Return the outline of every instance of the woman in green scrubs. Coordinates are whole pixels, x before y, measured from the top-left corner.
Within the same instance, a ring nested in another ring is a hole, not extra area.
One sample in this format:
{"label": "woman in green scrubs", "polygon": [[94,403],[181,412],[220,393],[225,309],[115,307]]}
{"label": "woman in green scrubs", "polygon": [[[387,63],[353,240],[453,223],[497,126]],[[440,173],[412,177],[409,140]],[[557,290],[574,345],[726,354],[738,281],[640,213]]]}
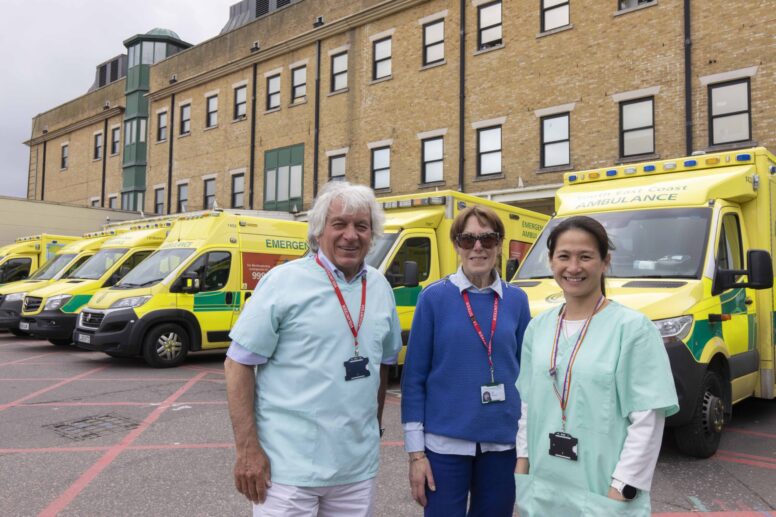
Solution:
{"label": "woman in green scrubs", "polygon": [[525,334],[517,385],[523,404],[517,440],[517,506],[521,517],[560,515],[567,516],[647,516],[651,513],[649,492],[661,442],[665,417],[678,411],[677,397],[668,359],[661,337],[652,322],[641,314],[605,297],[604,274],[609,265],[611,244],[603,226],[592,218],[577,216],[566,219],[553,229],[548,239],[549,257],[554,278],[563,292],[566,303],[543,313],[531,321]]}

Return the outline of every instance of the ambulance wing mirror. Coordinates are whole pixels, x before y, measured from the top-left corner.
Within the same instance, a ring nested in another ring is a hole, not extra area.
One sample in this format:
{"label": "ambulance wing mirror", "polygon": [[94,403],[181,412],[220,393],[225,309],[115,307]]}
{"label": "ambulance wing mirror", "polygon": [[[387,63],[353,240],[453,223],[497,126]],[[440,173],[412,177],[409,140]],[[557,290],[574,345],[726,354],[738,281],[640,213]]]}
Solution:
{"label": "ambulance wing mirror", "polygon": [[[712,295],[717,295],[731,288],[767,289],[773,287],[773,268],[770,253],[764,250],[749,250],[747,253],[747,269],[743,270],[727,270],[718,268],[715,272],[712,288]],[[746,275],[748,282],[736,282],[736,277],[741,275]]]}
{"label": "ambulance wing mirror", "polygon": [[519,266],[519,258],[512,258],[507,261],[505,275],[505,279],[508,283],[515,274]]}
{"label": "ambulance wing mirror", "polygon": [[404,272],[403,287],[415,287],[419,285],[419,281],[418,266],[417,262],[413,261],[404,261]]}
{"label": "ambulance wing mirror", "polygon": [[196,293],[200,291],[200,280],[198,274],[194,272],[184,272],[181,276],[179,281],[180,283],[180,292],[187,293]]}

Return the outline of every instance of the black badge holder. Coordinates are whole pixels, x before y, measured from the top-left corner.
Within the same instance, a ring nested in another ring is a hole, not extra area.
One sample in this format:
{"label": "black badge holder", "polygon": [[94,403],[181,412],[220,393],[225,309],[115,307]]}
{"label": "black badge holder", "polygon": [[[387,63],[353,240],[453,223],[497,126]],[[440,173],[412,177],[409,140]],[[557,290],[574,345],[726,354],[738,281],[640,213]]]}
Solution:
{"label": "black badge holder", "polygon": [[367,367],[369,360],[367,357],[360,356],[356,356],[349,359],[343,363],[346,371],[345,380],[349,381],[361,378],[369,377],[371,374]]}
{"label": "black badge holder", "polygon": [[549,433],[550,444],[549,455],[570,460],[577,461],[577,453],[578,439],[569,434],[561,432]]}

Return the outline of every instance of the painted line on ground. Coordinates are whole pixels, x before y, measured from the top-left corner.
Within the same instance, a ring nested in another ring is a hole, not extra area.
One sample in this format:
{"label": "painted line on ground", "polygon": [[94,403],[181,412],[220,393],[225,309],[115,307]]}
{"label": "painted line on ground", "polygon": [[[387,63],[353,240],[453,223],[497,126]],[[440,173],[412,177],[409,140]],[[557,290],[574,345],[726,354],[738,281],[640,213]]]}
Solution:
{"label": "painted line on ground", "polygon": [[[27,403],[17,404],[17,407],[32,408],[41,407],[89,407],[132,406],[141,407],[146,406],[155,407],[161,405],[161,402],[45,402],[43,403]],[[185,404],[188,405],[227,405],[227,401],[186,401],[188,402],[173,404],[173,407]]]}
{"label": "painted line on ground", "polygon": [[114,462],[117,457],[160,417],[162,413],[172,406],[172,404],[208,373],[202,372],[191,379],[165,400],[161,405],[156,408],[141,422],[139,426],[128,433],[120,443],[112,447],[98,460],[90,467],[68,488],[42,511],[38,517],[54,517],[71,503],[101,472]]}
{"label": "painted line on ground", "polygon": [[[189,377],[150,378],[97,378],[79,379],[80,382],[119,382],[123,381],[134,382],[154,382],[158,381],[165,382],[185,382],[191,378]],[[0,382],[7,381],[46,381],[50,382],[64,380],[68,378],[64,377],[44,377],[38,378],[30,377],[14,378],[5,377],[0,378]]]}
{"label": "painted line on ground", "polygon": [[183,365],[179,368],[184,369],[207,372],[210,373],[214,373],[218,374],[225,375],[224,369],[218,369],[212,368],[202,367],[191,365]]}
{"label": "painted line on ground", "polygon": [[718,450],[717,453],[732,456],[738,457],[771,463],[776,464],[776,457],[771,457],[751,454],[733,451],[725,450]]}
{"label": "painted line on ground", "polygon": [[102,366],[88,371],[70,378],[66,379],[55,384],[41,389],[34,392],[12,402],[4,404],[0,404],[0,411],[16,406],[27,400],[48,392],[79,379],[108,368],[108,366]]}
{"label": "painted line on ground", "polygon": [[767,438],[776,439],[776,434],[756,431],[746,430],[746,429],[726,427],[725,430],[730,432],[752,436],[755,436]]}
{"label": "painted line on ground", "polygon": [[[0,449],[0,454],[34,454],[67,453],[102,452],[108,451],[116,445],[109,445],[107,446],[64,447],[38,448],[12,448]],[[125,447],[125,451],[164,450],[208,449],[221,449],[234,448],[234,443],[212,443],[182,444],[179,443],[175,444],[159,444],[133,445]]]}
{"label": "painted line on ground", "polygon": [[710,512],[706,511],[700,512],[695,511],[691,512],[668,512],[652,513],[652,517],[698,517],[702,514],[705,517],[776,517],[775,513],[768,511],[732,511]]}
{"label": "painted line on ground", "polygon": [[35,359],[58,353],[57,351],[51,351],[43,354],[28,357],[24,359],[20,359],[18,360],[0,363],[0,367],[20,364],[24,363],[33,359]]}
{"label": "painted line on ground", "polygon": [[776,470],[776,463],[770,463],[762,461],[758,461],[739,457],[725,454],[718,453],[711,459],[733,463],[735,463],[766,469],[772,470]]}

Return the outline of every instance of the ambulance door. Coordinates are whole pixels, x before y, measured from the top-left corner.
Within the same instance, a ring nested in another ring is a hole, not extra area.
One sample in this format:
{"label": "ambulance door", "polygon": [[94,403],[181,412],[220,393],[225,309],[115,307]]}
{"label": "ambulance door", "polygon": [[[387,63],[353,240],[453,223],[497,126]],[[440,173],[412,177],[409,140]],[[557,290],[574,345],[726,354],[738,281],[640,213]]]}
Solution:
{"label": "ambulance door", "polygon": [[229,281],[233,257],[229,251],[208,251],[196,259],[182,274],[182,278],[191,277],[197,279],[198,287],[195,292],[178,292],[178,307],[191,311],[200,323],[202,348],[223,348],[228,346],[229,342],[228,334],[232,323],[232,314],[239,305],[240,291],[229,290]]}
{"label": "ambulance door", "polygon": [[[755,298],[753,290],[742,288],[732,288],[720,293],[720,315],[710,314],[710,325],[721,324],[723,339],[727,346],[731,357],[731,372],[733,378],[737,377],[734,365],[737,361],[734,357],[754,350],[756,341],[755,328]],[[729,209],[722,212],[720,225],[718,233],[719,237],[716,256],[718,268],[740,270],[745,269],[744,257],[745,253],[740,222],[741,218],[738,211]],[[744,277],[736,280],[745,281]]]}

